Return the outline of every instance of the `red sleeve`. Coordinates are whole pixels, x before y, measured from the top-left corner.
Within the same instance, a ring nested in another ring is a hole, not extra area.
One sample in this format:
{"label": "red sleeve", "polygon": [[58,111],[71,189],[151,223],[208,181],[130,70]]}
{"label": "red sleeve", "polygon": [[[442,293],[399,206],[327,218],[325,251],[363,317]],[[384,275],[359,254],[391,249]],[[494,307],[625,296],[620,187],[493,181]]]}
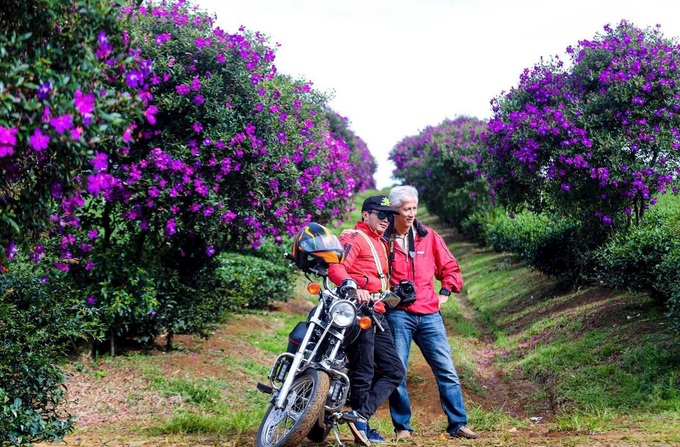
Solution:
{"label": "red sleeve", "polygon": [[343,263],[337,264],[331,264],[328,269],[328,277],[335,285],[339,286],[345,279],[351,279],[351,276],[348,272],[348,268],[353,264],[360,250],[357,244],[355,237],[350,237],[353,233],[347,229],[340,235],[339,240],[345,250],[345,259]]}
{"label": "red sleeve", "polygon": [[436,265],[435,277],[442,282],[442,287],[447,289],[454,293],[458,293],[461,291],[463,284],[462,272],[458,263],[454,256],[448,248],[445,242],[441,236],[432,230],[430,230],[433,236],[433,249]]}

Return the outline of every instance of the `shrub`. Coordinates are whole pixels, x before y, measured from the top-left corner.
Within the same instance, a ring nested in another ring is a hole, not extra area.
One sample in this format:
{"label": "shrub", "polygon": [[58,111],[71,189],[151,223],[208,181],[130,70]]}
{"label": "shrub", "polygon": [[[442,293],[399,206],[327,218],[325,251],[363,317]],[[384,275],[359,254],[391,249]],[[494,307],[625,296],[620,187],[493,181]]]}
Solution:
{"label": "shrub", "polygon": [[217,274],[223,283],[223,287],[229,298],[227,310],[237,311],[244,308],[255,309],[264,309],[272,301],[286,301],[292,297],[294,282],[294,270],[263,259],[236,253],[226,253],[220,257],[220,266],[217,270]]}
{"label": "shrub", "polygon": [[680,274],[677,269],[680,264],[680,209],[678,205],[680,198],[673,196],[666,196],[647,216],[645,220],[640,226],[632,227],[615,235],[600,249],[595,252],[594,258],[597,263],[597,274],[594,278],[616,288],[650,291],[650,297],[661,303],[669,302],[671,313],[675,318],[679,318],[677,305],[680,294]]}
{"label": "shrub", "polygon": [[556,277],[565,284],[573,284],[584,278],[584,273],[593,269],[590,251],[601,242],[585,229],[581,223],[562,217],[552,217],[544,213],[539,214],[524,211],[510,217],[505,214],[497,213],[491,217],[486,229],[486,242],[497,251],[506,251],[516,253],[528,265],[544,273]]}
{"label": "shrub", "polygon": [[66,356],[73,340],[83,337],[90,337],[89,327],[79,305],[72,298],[72,291],[57,280],[48,280],[38,272],[31,270],[29,265],[18,261],[13,271],[0,275],[0,358],[4,360],[0,366],[0,432],[11,445],[28,445],[32,442],[48,441],[57,442],[73,429],[74,419],[63,408],[67,376],[56,364]]}
{"label": "shrub", "polygon": [[419,202],[426,207],[430,213],[462,230],[462,223],[471,212],[483,209],[489,204],[486,186],[479,175],[477,163],[480,149],[480,135],[485,123],[475,118],[467,117],[459,117],[453,120],[445,120],[437,126],[429,126],[417,135],[404,138],[391,151],[389,157],[395,164],[394,177],[418,189],[420,198]]}

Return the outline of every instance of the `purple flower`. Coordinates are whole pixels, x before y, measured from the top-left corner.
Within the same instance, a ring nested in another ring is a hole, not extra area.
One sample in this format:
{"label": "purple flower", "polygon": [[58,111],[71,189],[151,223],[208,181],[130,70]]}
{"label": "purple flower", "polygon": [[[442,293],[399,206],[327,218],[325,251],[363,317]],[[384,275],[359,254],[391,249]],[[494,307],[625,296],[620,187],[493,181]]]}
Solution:
{"label": "purple flower", "polygon": [[214,246],[211,245],[206,248],[206,254],[208,257],[212,257],[214,255],[215,251],[215,250]]}
{"label": "purple flower", "polygon": [[236,214],[229,210],[227,210],[227,212],[223,214],[222,214],[221,218],[223,222],[227,223],[233,221],[237,216]]}
{"label": "purple flower", "polygon": [[142,85],[143,81],[143,77],[142,72],[138,70],[132,69],[127,72],[125,76],[126,84],[131,88],[136,88]]}
{"label": "purple flower", "polygon": [[88,306],[92,306],[96,304],[96,300],[94,296],[93,295],[89,295],[86,301],[86,302]]}
{"label": "purple flower", "polygon": [[112,189],[115,183],[115,179],[109,174],[100,172],[94,175],[89,175],[87,178],[87,188],[88,192],[94,196],[98,196],[100,193],[104,192],[105,193]]}
{"label": "purple flower", "polygon": [[8,260],[13,260],[15,256],[16,252],[16,245],[14,241],[12,241],[5,249],[5,253]]}
{"label": "purple flower", "polygon": [[211,42],[211,38],[205,38],[199,37],[195,39],[195,44],[197,49],[204,47],[210,46]]}
{"label": "purple flower", "polygon": [[108,37],[105,31],[101,31],[98,36],[98,43],[97,56],[99,59],[103,59],[107,57],[111,54],[112,50],[112,46],[109,42]]}
{"label": "purple flower", "polygon": [[200,80],[198,76],[195,76],[192,80],[191,85],[191,89],[195,91],[199,90],[201,88],[201,84]]}
{"label": "purple flower", "polygon": [[40,128],[36,128],[33,134],[29,139],[30,144],[35,151],[39,152],[47,148],[50,140],[49,136],[42,134],[42,130]]}
{"label": "purple flower", "polygon": [[83,94],[81,90],[77,89],[75,92],[74,105],[81,115],[85,115],[90,114],[94,111],[94,106],[95,96],[91,93]]}
{"label": "purple flower", "polygon": [[55,183],[57,182],[50,184],[50,194],[56,199],[60,198],[64,192],[64,189],[62,185],[61,187],[61,183]]}
{"label": "purple flower", "polygon": [[49,95],[51,91],[51,85],[50,81],[46,81],[46,82],[39,85],[37,92],[37,97],[39,100],[43,100],[48,99]]}
{"label": "purple flower", "polygon": [[102,153],[98,151],[95,151],[95,155],[90,161],[95,171],[105,171],[108,167],[108,157],[106,153]]}
{"label": "purple flower", "polygon": [[169,219],[171,220],[168,220],[165,226],[165,232],[166,236],[171,236],[177,233],[176,223],[174,219]]}
{"label": "purple flower", "polygon": [[144,112],[144,115],[149,123],[152,125],[155,125],[157,121],[155,115],[158,111],[158,107],[151,105],[153,106],[149,106]]}
{"label": "purple flower", "polygon": [[72,116],[69,114],[65,114],[58,117],[50,119],[50,124],[55,130],[58,134],[62,134],[73,127]]}
{"label": "purple flower", "polygon": [[188,94],[190,91],[190,87],[187,85],[183,84],[181,85],[177,85],[175,88],[177,94],[182,95]]}
{"label": "purple flower", "polygon": [[171,34],[169,33],[164,33],[157,35],[155,38],[155,43],[160,46],[171,38]]}
{"label": "purple flower", "polygon": [[84,130],[80,127],[78,127],[71,129],[70,132],[71,137],[74,141],[78,141],[82,135],[83,131]]}
{"label": "purple flower", "polygon": [[13,154],[13,148],[16,143],[16,134],[18,133],[18,129],[16,127],[8,128],[0,125],[0,158]]}

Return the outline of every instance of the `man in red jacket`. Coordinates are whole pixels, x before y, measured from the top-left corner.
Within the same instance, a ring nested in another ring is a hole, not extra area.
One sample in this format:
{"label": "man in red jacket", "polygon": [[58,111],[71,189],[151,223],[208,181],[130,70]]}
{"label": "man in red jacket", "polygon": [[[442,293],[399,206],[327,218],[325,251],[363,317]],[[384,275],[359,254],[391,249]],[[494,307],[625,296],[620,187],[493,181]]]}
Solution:
{"label": "man in red jacket", "polygon": [[[366,445],[387,442],[380,434],[369,426],[368,421],[378,408],[405,378],[405,369],[396,351],[387,321],[381,313],[375,313],[375,317],[383,328],[383,331],[375,325],[367,330],[362,330],[358,338],[347,350],[349,365],[351,418],[357,420],[348,422],[354,425],[353,430],[358,441]],[[362,305],[378,299],[382,291],[389,289],[387,244],[382,236],[396,212],[390,205],[388,198],[384,196],[370,196],[362,204],[362,221],[356,224],[354,230],[345,230],[338,239],[345,247],[345,258],[343,264],[332,264],[328,269],[328,275],[332,282],[342,287],[351,282],[357,285],[357,299]],[[380,371],[379,375],[375,374],[376,369]]]}
{"label": "man in red jacket", "polygon": [[[398,306],[386,313],[394,338],[395,347],[406,369],[408,364],[411,341],[415,342],[433,371],[439,390],[441,405],[448,419],[447,431],[451,437],[473,439],[479,436],[467,427],[467,418],[459,379],[451,357],[451,350],[442,316],[439,311],[441,305],[447,301],[451,293],[460,293],[463,283],[460,267],[441,236],[417,220],[418,192],[412,186],[396,186],[390,191],[389,198],[397,214],[385,234],[390,246],[390,274],[391,284],[398,287],[401,282],[403,290],[415,289],[415,301],[407,306]],[[411,411],[405,379],[389,398],[392,420],[398,440],[410,438],[413,429],[410,425]],[[441,280],[441,289],[435,293],[434,278]],[[402,281],[410,281],[405,285]]]}

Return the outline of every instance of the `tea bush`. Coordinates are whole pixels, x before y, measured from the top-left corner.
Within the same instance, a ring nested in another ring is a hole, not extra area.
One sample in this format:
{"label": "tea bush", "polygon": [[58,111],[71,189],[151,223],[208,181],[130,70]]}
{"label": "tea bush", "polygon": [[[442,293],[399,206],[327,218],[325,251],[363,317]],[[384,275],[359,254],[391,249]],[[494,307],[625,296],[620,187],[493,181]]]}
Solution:
{"label": "tea bush", "polygon": [[72,290],[66,288],[58,281],[49,280],[25,262],[19,262],[15,270],[0,275],[0,381],[0,431],[4,441],[17,446],[43,441],[57,442],[73,429],[74,420],[64,409],[66,375],[57,365],[70,351],[74,340],[91,337],[93,328],[89,326],[87,317],[73,297]]}
{"label": "tea bush", "polygon": [[290,268],[260,258],[234,253],[226,253],[220,256],[220,265],[217,270],[217,274],[223,284],[222,288],[228,297],[226,310],[237,311],[244,309],[264,309],[272,301],[286,301],[292,297],[295,280],[295,272]]}
{"label": "tea bush", "polygon": [[593,254],[598,267],[594,279],[617,288],[645,291],[649,291],[652,298],[661,303],[669,303],[670,313],[680,322],[680,316],[677,312],[680,301],[680,235],[680,196],[666,196],[650,211],[642,224],[616,234],[602,247]]}

